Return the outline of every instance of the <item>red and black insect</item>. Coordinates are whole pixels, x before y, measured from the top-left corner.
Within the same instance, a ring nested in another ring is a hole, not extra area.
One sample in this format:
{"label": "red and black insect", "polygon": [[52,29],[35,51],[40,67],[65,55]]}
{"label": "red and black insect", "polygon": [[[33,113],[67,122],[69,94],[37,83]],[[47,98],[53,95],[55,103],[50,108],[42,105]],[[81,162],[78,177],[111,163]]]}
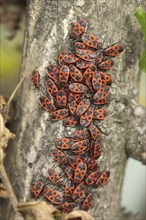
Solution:
{"label": "red and black insect", "polygon": [[97,159],[101,156],[102,152],[102,146],[99,140],[95,141],[92,141],[91,144],[91,156],[95,159]]}
{"label": "red and black insect", "polygon": [[40,87],[40,75],[37,68],[32,71],[31,80],[33,86],[37,89],[41,88]]}
{"label": "red and black insect", "polygon": [[68,125],[70,127],[75,125],[79,122],[79,118],[75,115],[72,115],[70,116],[65,119],[64,118],[63,125],[67,127]]}
{"label": "red and black insect", "polygon": [[46,84],[45,84],[47,92],[52,95],[56,95],[56,94],[58,91],[58,89],[54,82],[53,83],[52,79],[48,79],[46,82]]}
{"label": "red and black insect", "polygon": [[108,96],[110,91],[110,87],[102,84],[101,86],[100,84],[100,86],[96,93],[94,94],[93,99],[93,100],[97,100],[95,101],[99,100],[107,98],[105,97]]}
{"label": "red and black insect", "polygon": [[72,198],[73,200],[77,200],[82,198],[85,192],[87,187],[84,183],[85,182],[81,182],[75,189],[73,193]]}
{"label": "red and black insect", "polygon": [[36,198],[38,198],[44,187],[44,183],[40,180],[41,181],[36,182],[31,189],[31,191]]}
{"label": "red and black insect", "polygon": [[74,173],[74,182],[79,183],[82,181],[87,171],[87,166],[84,162],[80,162],[77,166]]}
{"label": "red and black insect", "polygon": [[83,34],[82,36],[82,40],[84,43],[86,45],[92,48],[98,49],[100,43],[99,42],[96,37],[90,34]]}
{"label": "red and black insect", "polygon": [[84,127],[85,127],[89,126],[92,121],[94,113],[94,108],[91,106],[90,106],[85,113],[82,114],[80,118],[80,125]]}
{"label": "red and black insect", "polygon": [[69,67],[70,71],[70,75],[73,80],[77,82],[81,82],[83,80],[83,76],[80,70],[72,64],[70,64]]}
{"label": "red and black insect", "polygon": [[89,130],[93,139],[95,140],[99,138],[101,135],[101,133],[99,129],[92,123],[91,123],[89,127]]}
{"label": "red and black insect", "polygon": [[71,148],[72,152],[77,155],[81,155],[88,151],[89,149],[90,144],[89,139],[85,139],[85,140],[78,141],[73,144]]}
{"label": "red and black insect", "polygon": [[50,65],[46,67],[46,73],[49,77],[49,79],[50,77],[53,81],[58,82],[59,76],[59,69],[55,66],[50,64]]}
{"label": "red and black insect", "polygon": [[114,64],[114,61],[109,59],[108,59],[106,60],[105,60],[102,62],[98,64],[98,67],[103,70],[107,70],[111,69]]}
{"label": "red and black insect", "polygon": [[74,207],[75,207],[75,203],[73,202],[66,202],[64,203],[59,205],[57,208],[61,211],[65,213],[71,212]]}
{"label": "red and black insect", "polygon": [[62,119],[68,116],[69,112],[69,110],[67,109],[60,109],[58,110],[57,110],[53,112],[52,113],[51,111],[50,118],[52,121],[57,121]]}
{"label": "red and black insect", "polygon": [[71,197],[75,188],[74,183],[70,180],[71,181],[67,181],[65,185],[64,196],[65,198],[70,197]]}
{"label": "red and black insect", "polygon": [[48,169],[48,177],[52,183],[58,186],[61,186],[63,183],[60,176],[58,172],[51,169]]}
{"label": "red and black insect", "polygon": [[104,120],[108,115],[108,111],[105,109],[100,108],[98,109],[94,109],[94,113],[93,118],[99,120]]}
{"label": "red and black insect", "polygon": [[89,193],[83,202],[82,206],[81,207],[82,210],[87,211],[91,208],[93,201],[92,202],[93,198],[93,195],[90,193]]}
{"label": "red and black insect", "polygon": [[74,169],[76,169],[77,165],[82,162],[83,162],[82,158],[78,156],[70,156],[69,158],[69,162],[70,166]]}
{"label": "red and black insect", "polygon": [[95,185],[99,187],[104,185],[108,182],[110,181],[110,171],[107,170],[103,172],[99,177],[95,183]]}
{"label": "red and black insect", "polygon": [[103,60],[103,56],[102,52],[98,51],[94,53],[96,54],[96,64],[99,65]]}
{"label": "red and black insect", "polygon": [[58,57],[58,61],[60,66],[65,65],[67,63],[68,53],[68,52],[64,50],[65,51],[61,51]]}
{"label": "red and black insect", "polygon": [[123,45],[119,44],[115,44],[113,45],[108,47],[103,50],[104,55],[112,57],[115,57],[121,55],[123,53],[124,49]]}
{"label": "red and black insect", "polygon": [[66,65],[62,65],[64,66],[61,66],[59,73],[59,80],[61,84],[66,84],[67,83],[69,79],[69,75],[70,71],[68,66]]}
{"label": "red and black insect", "polygon": [[71,149],[71,148],[74,143],[70,138],[63,137],[63,138],[57,140],[56,143],[56,147],[60,149],[67,150],[67,149]]}
{"label": "red and black insect", "polygon": [[97,170],[97,169],[99,166],[97,162],[94,158],[86,157],[84,161],[86,162],[88,169],[92,170],[93,171]]}
{"label": "red and black insect", "polygon": [[53,156],[55,160],[62,164],[67,164],[68,163],[68,159],[65,153],[58,149],[54,148],[52,151]]}
{"label": "red and black insect", "polygon": [[99,72],[102,80],[102,84],[110,86],[112,84],[112,80],[111,76],[107,74],[104,72],[100,72],[102,71]]}
{"label": "red and black insect", "polygon": [[56,95],[56,100],[59,107],[60,108],[66,108],[67,103],[67,99],[66,92],[63,90],[59,90]]}
{"label": "red and black insect", "polygon": [[40,98],[39,96],[39,102],[40,106],[48,112],[51,112],[56,110],[56,108],[54,104],[53,104],[51,99],[45,96],[41,96]]}
{"label": "red and black insect", "polygon": [[62,203],[63,201],[63,196],[57,191],[50,188],[45,188],[43,194],[48,200],[54,204],[58,204],[57,205]]}
{"label": "red and black insect", "polygon": [[80,83],[71,83],[69,86],[70,91],[74,92],[75,93],[86,93],[88,89],[86,86]]}
{"label": "red and black insect", "polygon": [[80,49],[76,49],[76,56],[80,57],[82,59],[87,61],[91,61],[95,62],[96,58],[97,60],[97,56],[96,52],[91,51],[93,50]]}
{"label": "red and black insect", "polygon": [[93,103],[96,105],[103,105],[111,103],[110,102],[110,94],[108,94],[104,99],[100,99],[99,101],[99,99],[95,100],[93,100]]}
{"label": "red and black insect", "polygon": [[87,185],[91,185],[95,182],[96,182],[98,178],[100,175],[98,170],[97,170],[93,172],[88,175],[85,181]]}
{"label": "red and black insect", "polygon": [[82,33],[86,31],[87,27],[87,22],[84,20],[79,20],[75,25],[73,28],[71,35],[75,38],[79,37]]}
{"label": "red and black insect", "polygon": [[78,61],[80,59],[73,53],[71,54],[69,54],[66,61],[67,61],[68,64],[74,63]]}
{"label": "red and black insect", "polygon": [[79,116],[80,116],[89,108],[90,104],[90,100],[88,99],[83,99],[78,105],[76,110],[76,114]]}
{"label": "red and black insect", "polygon": [[70,180],[74,180],[74,169],[72,167],[68,166],[63,169],[65,173],[66,173]]}
{"label": "red and black insect", "polygon": [[95,90],[98,90],[102,84],[102,80],[101,77],[100,72],[96,71],[96,72],[92,78],[92,85]]}
{"label": "red and black insect", "polygon": [[75,42],[74,46],[76,50],[77,48],[80,49],[86,49],[88,47],[82,42]]}
{"label": "red and black insect", "polygon": [[76,110],[76,109],[78,105],[76,101],[73,101],[68,103],[68,107],[71,113],[71,114],[75,114]]}
{"label": "red and black insect", "polygon": [[96,66],[94,65],[89,65],[91,66],[87,68],[83,74],[84,79],[86,80],[94,76],[94,75],[97,70]]}
{"label": "red and black insect", "polygon": [[71,102],[76,101],[76,103],[79,99],[80,98],[84,95],[80,93],[79,94],[77,93],[70,92],[70,93],[68,97],[68,102]]}
{"label": "red and black insect", "polygon": [[89,138],[89,131],[87,130],[76,130],[70,134],[70,137],[72,141],[78,141],[83,140]]}
{"label": "red and black insect", "polygon": [[91,61],[87,61],[80,59],[76,62],[76,66],[80,69],[85,69],[89,67],[90,67],[90,66],[95,64],[95,60]]}
{"label": "red and black insect", "polygon": [[85,80],[85,83],[89,89],[93,94],[94,90],[92,83],[92,78],[89,78]]}

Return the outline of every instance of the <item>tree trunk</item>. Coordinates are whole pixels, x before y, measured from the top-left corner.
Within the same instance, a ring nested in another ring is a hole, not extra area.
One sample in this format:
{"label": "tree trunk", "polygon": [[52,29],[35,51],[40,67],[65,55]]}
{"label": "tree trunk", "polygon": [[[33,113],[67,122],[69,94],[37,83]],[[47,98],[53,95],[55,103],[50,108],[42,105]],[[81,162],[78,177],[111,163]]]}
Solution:
{"label": "tree trunk", "polygon": [[[125,48],[125,53],[121,56],[115,59],[115,64],[112,70],[110,71],[113,81],[111,92],[112,97],[110,105],[108,107],[109,113],[109,117],[98,125],[104,134],[103,143],[103,153],[100,160],[101,164],[101,170],[107,169],[111,171],[111,181],[103,187],[93,190],[94,194],[94,203],[90,213],[97,219],[126,219],[123,215],[120,205],[121,191],[126,164],[128,157],[132,157],[141,161],[145,162],[144,158],[145,154],[144,147],[144,132],[145,128],[144,119],[144,109],[136,104],[138,92],[140,73],[138,65],[138,61],[142,46],[142,35],[138,24],[133,14],[136,9],[140,4],[144,6],[144,0],[134,0],[128,1],[112,0],[108,1],[102,0],[94,0],[90,1],[86,0],[47,0],[36,0],[28,2],[27,15],[27,22],[24,45],[23,57],[21,73],[20,77],[27,74],[27,79],[23,84],[18,94],[15,118],[12,131],[16,134],[16,138],[12,146],[8,148],[8,153],[5,159],[5,166],[15,192],[19,201],[30,201],[31,197],[30,192],[30,188],[33,181],[47,176],[47,169],[57,165],[50,154],[50,151],[54,146],[56,138],[62,137],[68,134],[76,128],[65,128],[60,121],[53,123],[49,120],[49,114],[43,110],[38,105],[39,92],[33,89],[28,76],[37,65],[42,77],[44,76],[44,69],[50,62],[55,64],[58,54],[61,50],[69,47],[69,43],[65,40],[67,36],[71,31],[73,23],[80,19],[85,19],[88,23],[88,32],[98,37],[105,47],[109,44],[117,42],[121,42]],[[11,205],[4,202],[0,218],[4,220],[13,219],[13,211]]]}

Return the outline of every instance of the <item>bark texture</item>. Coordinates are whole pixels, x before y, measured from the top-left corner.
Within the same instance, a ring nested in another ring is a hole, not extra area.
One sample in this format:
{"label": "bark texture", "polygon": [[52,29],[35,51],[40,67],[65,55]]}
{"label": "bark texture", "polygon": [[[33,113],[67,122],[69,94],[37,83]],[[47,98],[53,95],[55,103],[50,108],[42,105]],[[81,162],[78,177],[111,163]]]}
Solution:
{"label": "bark texture", "polygon": [[[120,42],[125,46],[125,52],[122,56],[115,59],[115,64],[113,68],[110,72],[113,79],[112,90],[111,88],[112,100],[108,108],[109,112],[109,118],[98,124],[104,134],[103,147],[103,153],[101,159],[101,169],[109,169],[111,172],[111,181],[106,185],[94,191],[94,204],[91,213],[97,220],[106,219],[130,219],[127,214],[124,218],[120,205],[120,196],[127,158],[132,157],[145,163],[144,157],[146,153],[144,149],[145,142],[144,135],[145,128],[144,119],[144,109],[136,104],[138,92],[140,74],[138,66],[138,60],[142,45],[142,36],[137,22],[133,14],[135,10],[139,5],[144,6],[144,0],[133,0],[129,1],[125,0],[94,0],[90,1],[86,0],[35,0],[29,2],[27,10],[27,19],[21,75],[28,75],[27,80],[25,80],[17,98],[17,105],[15,119],[12,131],[17,135],[15,141],[11,147],[9,147],[7,156],[5,159],[5,165],[13,187],[19,201],[29,201],[31,197],[30,192],[30,186],[34,180],[47,176],[47,170],[55,165],[50,152],[56,139],[70,133],[75,128],[63,128],[62,121],[53,123],[49,121],[49,114],[38,107],[38,101],[39,93],[32,88],[29,79],[29,74],[37,65],[42,76],[44,75],[44,69],[50,62],[55,64],[58,54],[61,49],[66,49],[70,46],[65,40],[72,27],[70,23],[75,22],[79,19],[85,19],[89,22],[88,31],[99,38],[103,44],[103,47],[111,43]],[[1,211],[1,219],[6,220],[13,219],[13,211],[10,204],[8,205],[6,201]]]}

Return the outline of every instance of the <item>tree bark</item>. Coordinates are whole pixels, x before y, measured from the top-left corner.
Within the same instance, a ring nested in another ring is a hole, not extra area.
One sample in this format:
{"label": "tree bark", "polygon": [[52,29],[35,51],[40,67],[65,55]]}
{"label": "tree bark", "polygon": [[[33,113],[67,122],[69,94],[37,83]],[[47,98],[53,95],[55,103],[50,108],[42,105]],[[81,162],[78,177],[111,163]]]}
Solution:
{"label": "tree bark", "polygon": [[[93,190],[94,194],[94,203],[90,213],[97,219],[130,219],[128,215],[124,217],[120,206],[121,192],[125,169],[126,164],[128,157],[132,157],[145,163],[145,156],[146,152],[144,148],[145,141],[143,137],[145,132],[144,115],[144,110],[136,104],[138,92],[140,73],[138,65],[138,61],[142,46],[142,35],[138,24],[133,14],[138,6],[144,6],[144,0],[133,0],[129,1],[111,0],[107,1],[103,0],[94,0],[90,1],[86,0],[47,0],[36,0],[28,2],[27,13],[27,23],[25,35],[23,57],[21,72],[20,78],[24,75],[28,76],[21,88],[17,97],[17,105],[12,130],[16,135],[16,139],[9,148],[5,160],[5,166],[15,192],[19,201],[30,201],[31,197],[30,192],[32,181],[46,177],[48,168],[56,166],[52,157],[50,151],[54,145],[56,138],[63,137],[76,129],[72,128],[66,128],[62,126],[62,121],[54,122],[49,121],[49,114],[39,108],[38,103],[39,93],[32,88],[29,75],[37,65],[42,77],[44,76],[44,69],[50,62],[55,64],[59,53],[62,49],[69,48],[69,44],[66,39],[67,35],[71,32],[72,26],[78,19],[84,19],[88,21],[88,32],[98,37],[105,47],[109,44],[117,42],[121,42],[125,48],[125,53],[121,56],[115,59],[115,64],[113,68],[109,73],[112,75],[113,81],[111,92],[111,103],[108,107],[109,113],[109,117],[98,124],[104,134],[103,145],[103,153],[100,159],[101,165],[101,170],[108,169],[111,171],[111,181],[103,187]],[[13,219],[13,211],[11,205],[6,202],[2,204],[1,219]]]}

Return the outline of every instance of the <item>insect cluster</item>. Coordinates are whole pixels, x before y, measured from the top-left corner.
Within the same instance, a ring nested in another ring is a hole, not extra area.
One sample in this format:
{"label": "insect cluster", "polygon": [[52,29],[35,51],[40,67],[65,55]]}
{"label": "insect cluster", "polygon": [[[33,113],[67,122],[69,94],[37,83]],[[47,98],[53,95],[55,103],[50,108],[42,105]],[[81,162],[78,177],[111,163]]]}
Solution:
{"label": "insect cluster", "polygon": [[[45,198],[57,206],[62,212],[68,212],[78,205],[80,209],[87,210],[91,207],[93,195],[91,193],[91,188],[96,188],[102,186],[110,180],[110,171],[106,170],[101,173],[97,159],[102,155],[102,138],[101,140],[102,133],[97,126],[98,120],[103,120],[107,117],[108,113],[106,109],[102,106],[109,104],[110,100],[110,87],[112,83],[111,76],[106,71],[110,70],[114,63],[113,58],[121,54],[125,50],[121,44],[115,44],[103,49],[97,38],[91,34],[85,33],[87,28],[87,22],[84,20],[79,20],[74,26],[71,34],[72,38],[72,46],[69,52],[65,50],[61,51],[58,57],[58,65],[56,66],[51,64],[46,67],[46,75],[44,80],[45,84],[45,95],[39,96],[39,105],[45,110],[50,113],[50,120],[55,121],[64,119],[63,124],[65,126],[73,126],[78,125],[78,129],[66,137],[56,140],[56,147],[51,151],[54,158],[60,165],[67,179],[65,185],[63,182],[58,172],[50,169],[48,171],[48,181],[58,187],[58,190],[49,187],[41,181],[35,183],[31,190],[31,191],[37,199],[42,192]],[[42,88],[40,76],[36,68],[32,73],[32,83],[37,89]]]}

